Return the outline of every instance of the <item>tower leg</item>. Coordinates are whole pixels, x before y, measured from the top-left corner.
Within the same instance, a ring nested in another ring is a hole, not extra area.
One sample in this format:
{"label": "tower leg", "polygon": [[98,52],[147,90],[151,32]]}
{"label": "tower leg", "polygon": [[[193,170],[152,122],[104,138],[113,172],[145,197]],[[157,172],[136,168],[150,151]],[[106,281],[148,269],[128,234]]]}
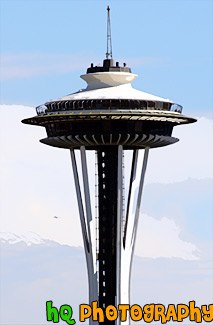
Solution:
{"label": "tower leg", "polygon": [[[78,172],[74,150],[70,150],[74,178],[78,205],[83,238],[85,254],[86,258],[88,275],[89,289],[89,301],[90,305],[93,301],[98,301],[98,284],[96,264],[96,248],[94,244],[95,237],[94,235],[94,231],[92,223],[93,220],[91,210],[90,197],[88,177],[87,168],[86,155],[85,148],[81,146],[81,151],[82,171],[84,187],[85,200],[86,212],[86,218],[85,215],[81,191]],[[97,322],[94,322],[90,317],[89,323],[90,325],[97,324]]]}
{"label": "tower leg", "polygon": [[[148,160],[149,147],[144,150],[143,159],[139,159],[139,154],[143,152],[135,150],[133,154],[132,164],[129,189],[125,223],[123,239],[123,244],[121,248],[121,264],[120,287],[120,304],[130,304],[130,290],[131,274],[133,257],[134,253],[137,230],[138,226],[139,216],[141,211],[142,195],[146,169]],[[123,325],[130,325],[130,317],[128,312],[126,322],[122,322]],[[120,320],[118,320],[117,324],[120,324]]]}

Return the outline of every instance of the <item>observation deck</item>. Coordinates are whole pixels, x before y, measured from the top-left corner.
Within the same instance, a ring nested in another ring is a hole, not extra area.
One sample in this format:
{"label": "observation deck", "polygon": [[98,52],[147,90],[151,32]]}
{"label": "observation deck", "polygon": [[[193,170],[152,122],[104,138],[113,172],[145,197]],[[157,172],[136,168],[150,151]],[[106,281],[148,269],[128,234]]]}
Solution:
{"label": "observation deck", "polygon": [[196,121],[195,119],[182,115],[182,106],[174,103],[170,100],[156,96],[134,89],[131,84],[138,76],[132,73],[130,68],[126,67],[125,62],[121,68],[119,63],[111,59],[105,59],[101,67],[91,65],[86,74],[80,77],[87,83],[87,88],[61,98],[47,102],[43,105],[36,107],[37,116],[23,120],[23,123],[42,126],[46,128],[47,134],[47,138],[40,140],[43,143],[53,146],[64,148],[79,148],[82,144],[89,149],[94,149],[98,146],[115,145],[123,145],[125,150],[131,147],[139,148],[164,146],[179,141],[172,136],[173,126],[183,124],[192,123]]}

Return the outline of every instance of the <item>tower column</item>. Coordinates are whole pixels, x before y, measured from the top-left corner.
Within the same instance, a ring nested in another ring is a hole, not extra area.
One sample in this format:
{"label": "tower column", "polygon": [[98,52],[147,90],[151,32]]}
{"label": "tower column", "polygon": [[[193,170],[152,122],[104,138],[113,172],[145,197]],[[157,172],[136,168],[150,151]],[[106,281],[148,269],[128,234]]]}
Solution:
{"label": "tower column", "polygon": [[[131,168],[130,181],[128,193],[128,198],[126,210],[126,215],[124,231],[122,244],[121,251],[121,263],[120,286],[120,299],[119,304],[130,304],[130,289],[131,275],[132,265],[135,247],[136,237],[138,225],[139,218],[141,210],[142,196],[144,182],[147,165],[148,160],[149,148],[146,148],[143,152],[143,157],[140,157],[141,151],[137,150],[133,152],[132,164]],[[126,321],[121,324],[130,325],[130,317],[128,312]]]}
{"label": "tower column", "polygon": [[[74,150],[70,150],[73,172],[78,204],[81,226],[85,252],[87,267],[89,287],[89,304],[93,301],[98,301],[98,280],[97,276],[96,253],[95,239],[94,226],[94,219],[91,210],[90,195],[88,177],[86,156],[85,147],[82,146],[81,149],[82,172],[84,187],[86,212],[85,214],[82,196],[82,190],[80,186],[78,170]],[[90,319],[90,324],[96,323],[91,320]]]}

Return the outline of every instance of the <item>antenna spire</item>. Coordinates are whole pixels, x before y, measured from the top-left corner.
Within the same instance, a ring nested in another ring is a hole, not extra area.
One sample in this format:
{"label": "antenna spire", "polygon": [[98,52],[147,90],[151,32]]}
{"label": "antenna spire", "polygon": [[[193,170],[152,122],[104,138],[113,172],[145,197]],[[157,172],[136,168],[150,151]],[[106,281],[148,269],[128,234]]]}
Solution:
{"label": "antenna spire", "polygon": [[106,58],[107,60],[110,56],[112,60],[112,46],[111,31],[110,15],[110,8],[108,5],[107,10],[108,11],[107,18],[107,49]]}

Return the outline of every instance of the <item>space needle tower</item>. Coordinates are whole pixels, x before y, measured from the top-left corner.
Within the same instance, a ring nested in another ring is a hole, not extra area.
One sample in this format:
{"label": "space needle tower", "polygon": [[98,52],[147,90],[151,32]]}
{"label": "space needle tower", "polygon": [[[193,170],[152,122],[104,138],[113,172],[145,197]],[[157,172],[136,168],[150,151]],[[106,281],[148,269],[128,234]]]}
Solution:
{"label": "space needle tower", "polygon": [[[130,304],[130,286],[131,268],[134,251],[137,229],[141,208],[141,202],[145,173],[150,149],[175,144],[179,140],[171,136],[174,126],[196,122],[193,118],[182,115],[182,106],[176,104],[170,100],[162,98],[134,89],[131,84],[137,77],[125,63],[121,65],[113,60],[112,52],[110,18],[110,10],[108,6],[107,11],[107,53],[102,66],[91,65],[81,77],[87,84],[86,88],[70,95],[49,101],[36,108],[37,116],[23,120],[25,124],[42,126],[46,129],[47,137],[41,140],[43,144],[69,150],[71,157],[81,225],[88,273],[89,291],[89,305],[94,301],[98,301],[98,306],[104,309],[109,305]],[[96,209],[92,204],[95,191],[90,180],[91,174],[95,174],[96,168]],[[93,152],[96,158],[95,166],[88,165],[88,157],[89,151]],[[104,324],[120,324],[119,317],[117,321],[110,321],[105,318]],[[125,177],[124,167],[129,167],[129,176]],[[76,160],[76,155],[80,155],[80,161]],[[90,324],[96,323],[90,317]],[[127,155],[129,160],[124,162]],[[128,317],[126,324],[130,321]]]}

